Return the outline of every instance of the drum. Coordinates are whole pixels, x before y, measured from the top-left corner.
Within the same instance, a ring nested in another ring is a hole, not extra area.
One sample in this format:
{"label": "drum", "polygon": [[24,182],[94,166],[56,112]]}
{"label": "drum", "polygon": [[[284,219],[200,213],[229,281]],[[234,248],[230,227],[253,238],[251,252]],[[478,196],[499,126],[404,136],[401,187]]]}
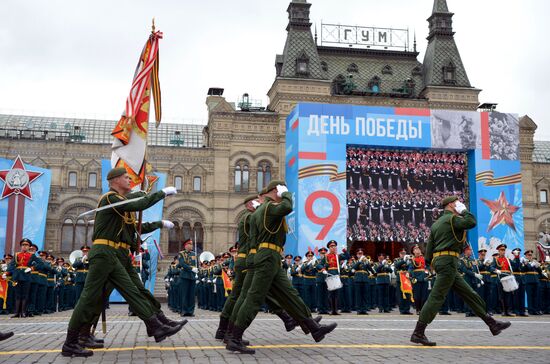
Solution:
{"label": "drum", "polygon": [[328,291],[331,291],[336,290],[342,288],[343,284],[342,283],[339,275],[329,275],[328,277],[327,275],[325,282],[326,282]]}
{"label": "drum", "polygon": [[505,292],[512,292],[518,289],[519,287],[517,282],[514,276],[512,275],[511,275],[499,278]]}

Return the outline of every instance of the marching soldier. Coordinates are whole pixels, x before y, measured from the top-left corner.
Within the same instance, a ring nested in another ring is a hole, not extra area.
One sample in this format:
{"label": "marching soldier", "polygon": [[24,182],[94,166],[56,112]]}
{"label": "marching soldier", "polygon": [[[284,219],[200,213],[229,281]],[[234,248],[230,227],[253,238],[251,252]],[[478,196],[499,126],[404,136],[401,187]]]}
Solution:
{"label": "marching soldier", "polygon": [[95,217],[93,237],[93,244],[88,255],[90,265],[87,278],[80,298],[73,312],[68,327],[67,336],[62,349],[62,356],[92,356],[93,352],[82,347],[79,343],[80,331],[90,331],[90,327],[97,316],[98,311],[89,307],[102,308],[103,289],[107,282],[112,283],[130,305],[132,309],[144,322],[149,336],[154,336],[156,341],[159,342],[179,331],[182,326],[169,326],[161,322],[151,305],[132,281],[125,267],[121,264],[118,254],[118,248],[132,243],[135,237],[135,222],[132,212],[145,210],[167,196],[176,193],[176,189],[172,187],[167,187],[160,191],[131,200],[126,200],[125,196],[130,192],[130,178],[124,168],[114,168],[108,173],[107,178],[111,191],[101,197],[98,208],[102,208],[118,202],[131,201],[115,207],[110,207],[97,211]]}
{"label": "marching soldier", "polygon": [[443,214],[432,226],[426,250],[426,260],[430,263],[437,275],[437,279],[425,305],[422,309],[415,329],[411,337],[412,342],[428,346],[436,346],[435,342],[429,341],[425,334],[425,330],[428,324],[432,322],[442,305],[449,290],[453,289],[462,297],[469,306],[488,326],[493,335],[497,335],[503,330],[509,327],[511,323],[497,321],[487,314],[485,304],[481,298],[464,280],[458,271],[458,261],[459,253],[463,250],[466,239],[466,230],[476,227],[475,217],[467,210],[465,205],[459,201],[457,196],[451,196],[441,200],[441,206],[444,210]]}
{"label": "marching soldier", "polygon": [[284,217],[292,212],[292,196],[283,181],[271,181],[266,190],[265,201],[256,211],[251,222],[251,235],[257,244],[257,251],[254,258],[254,274],[250,288],[242,305],[239,310],[230,339],[225,349],[253,355],[254,350],[247,347],[242,340],[243,333],[250,325],[260,309],[268,294],[272,294],[278,303],[300,324],[307,329],[316,342],[323,340],[326,335],[335,329],[338,324],[320,325],[311,317],[311,313],[291,284],[281,267],[280,256],[285,243],[287,228]]}
{"label": "marching soldier", "polygon": [[181,294],[182,300],[181,310],[182,316],[190,317],[194,316],[195,302],[195,296],[196,274],[198,273],[196,253],[192,251],[193,247],[193,242],[191,239],[187,239],[184,243],[184,250],[179,253],[177,268],[182,269],[179,276],[181,281],[182,290]]}
{"label": "marching soldier", "polygon": [[16,296],[15,311],[15,315],[11,318],[23,317],[27,317],[27,305],[32,278],[31,274],[32,268],[30,268],[41,264],[38,257],[29,251],[32,243],[29,239],[23,238],[20,242],[21,251],[16,253],[14,258],[9,266],[7,275],[12,277],[15,287]]}

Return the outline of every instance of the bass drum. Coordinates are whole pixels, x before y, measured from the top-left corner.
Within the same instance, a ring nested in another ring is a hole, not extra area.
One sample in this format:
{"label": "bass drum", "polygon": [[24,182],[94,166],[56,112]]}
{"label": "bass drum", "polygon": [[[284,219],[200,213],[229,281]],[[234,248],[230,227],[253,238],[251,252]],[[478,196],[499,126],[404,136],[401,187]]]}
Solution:
{"label": "bass drum", "polygon": [[512,292],[518,289],[519,287],[514,275],[504,277],[500,278],[501,284],[502,282],[503,290],[506,292]]}
{"label": "bass drum", "polygon": [[329,291],[333,291],[342,288],[343,284],[342,283],[339,275],[330,275],[326,277],[325,281],[327,285],[327,290]]}

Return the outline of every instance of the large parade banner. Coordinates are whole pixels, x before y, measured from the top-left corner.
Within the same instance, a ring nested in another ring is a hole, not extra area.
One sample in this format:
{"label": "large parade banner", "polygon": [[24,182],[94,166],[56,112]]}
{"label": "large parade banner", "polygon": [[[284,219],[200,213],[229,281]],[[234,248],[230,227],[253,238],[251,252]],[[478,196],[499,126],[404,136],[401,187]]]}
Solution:
{"label": "large parade banner", "polygon": [[[154,293],[157,269],[157,265],[160,254],[160,229],[158,229],[149,234],[143,234],[141,239],[145,242],[142,244],[147,250],[150,255],[149,269],[150,273],[149,278],[144,284],[147,289],[152,293]],[[163,206],[164,199],[143,212],[143,222],[150,222],[162,220]],[[102,176],[105,176],[102,181],[102,189],[104,193],[109,190],[106,176],[111,167],[111,160],[102,160]],[[151,192],[155,192],[165,187],[166,187],[166,174],[162,173],[155,173],[157,179],[153,185]],[[110,298],[110,302],[125,302],[125,301],[118,291],[114,290]]]}
{"label": "large parade banner", "polygon": [[473,248],[484,247],[491,251],[500,242],[505,242],[510,249],[523,246],[523,217],[519,155],[519,121],[515,114],[363,106],[299,103],[286,120],[286,180],[294,198],[294,211],[288,218],[289,230],[285,249],[288,253],[302,255],[308,250],[323,246],[331,239],[338,241],[341,248],[356,241],[423,243],[429,233],[429,228],[440,212],[438,203],[442,196],[453,194],[463,198],[478,220],[478,226],[468,234],[469,241]]}
{"label": "large parade banner", "polygon": [[14,160],[0,158],[0,257],[8,253],[12,254],[19,249],[19,241],[24,237],[28,238],[42,250],[44,246],[46,221],[47,215],[51,181],[51,171],[24,163],[19,156]]}

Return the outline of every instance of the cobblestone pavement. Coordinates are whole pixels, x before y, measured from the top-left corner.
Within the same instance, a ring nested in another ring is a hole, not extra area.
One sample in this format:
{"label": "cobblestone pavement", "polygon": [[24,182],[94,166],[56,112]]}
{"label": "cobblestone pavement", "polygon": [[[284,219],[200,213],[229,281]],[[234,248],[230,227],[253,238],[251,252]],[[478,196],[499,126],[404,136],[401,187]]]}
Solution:
{"label": "cobblestone pavement", "polygon": [[416,316],[402,316],[394,314],[372,314],[366,317],[349,314],[334,317],[325,315],[324,322],[338,321],[338,328],[322,342],[317,344],[298,329],[288,334],[277,317],[267,314],[260,314],[244,336],[256,347],[256,355],[243,355],[227,352],[221,344],[213,338],[218,321],[218,315],[212,312],[199,310],[181,332],[158,344],[151,338],[147,338],[143,323],[135,317],[127,317],[127,305],[113,305],[108,312],[108,323],[105,349],[96,350],[90,359],[61,357],[60,350],[71,311],[38,317],[22,319],[12,319],[5,316],[0,316],[0,331],[14,330],[16,336],[0,343],[0,363],[143,363],[257,363],[294,363],[299,362],[322,363],[400,363],[419,360],[425,363],[470,363],[478,361],[493,363],[525,362],[530,363],[550,363],[550,315],[524,318],[512,318],[513,326],[497,337],[492,336],[482,321],[476,318],[466,318],[462,315],[441,316],[428,328],[427,335],[439,345],[431,348],[414,345],[408,341],[416,322]]}

